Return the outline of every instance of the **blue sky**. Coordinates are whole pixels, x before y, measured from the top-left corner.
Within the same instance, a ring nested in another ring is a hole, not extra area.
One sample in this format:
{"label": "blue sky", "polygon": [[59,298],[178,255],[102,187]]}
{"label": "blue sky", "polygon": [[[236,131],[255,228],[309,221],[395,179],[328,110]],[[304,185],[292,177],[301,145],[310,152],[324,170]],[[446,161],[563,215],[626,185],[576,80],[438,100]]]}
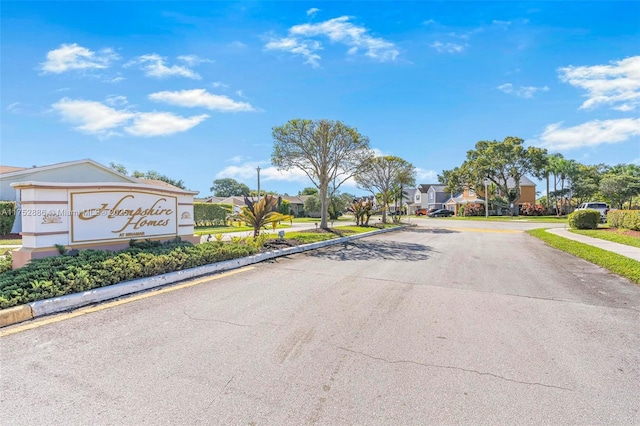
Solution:
{"label": "blue sky", "polygon": [[[1,1],[1,165],[30,166],[89,158],[104,164],[120,163],[130,170],[153,170],[179,180],[205,197],[215,178],[231,177],[256,189],[256,166],[261,166],[261,189],[294,194],[311,183],[300,173],[281,173],[271,166],[272,128],[294,118],[334,118],[358,129],[378,152],[402,157],[418,167],[418,183],[432,183],[440,171],[458,166],[477,141],[516,137],[587,164],[640,162],[640,2],[219,2],[17,2]],[[357,188],[343,185],[342,191],[361,194]]]}

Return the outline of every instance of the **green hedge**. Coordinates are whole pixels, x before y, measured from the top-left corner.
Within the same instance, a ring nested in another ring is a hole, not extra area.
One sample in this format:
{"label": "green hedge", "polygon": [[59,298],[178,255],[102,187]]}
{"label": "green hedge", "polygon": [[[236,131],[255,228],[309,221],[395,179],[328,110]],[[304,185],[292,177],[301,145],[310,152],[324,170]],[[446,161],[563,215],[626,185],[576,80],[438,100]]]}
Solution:
{"label": "green hedge", "polygon": [[601,218],[600,212],[596,210],[592,209],[585,209],[583,210],[578,210],[568,215],[568,223],[572,229],[597,229],[599,223]]}
{"label": "green hedge", "polygon": [[256,253],[257,247],[250,245],[235,243],[212,242],[196,245],[180,241],[174,241],[163,244],[152,242],[135,243],[129,248],[119,252],[91,250],[83,250],[76,256],[56,256],[33,260],[27,265],[21,268],[0,274],[0,309],[6,308],[35,301],[107,286],[121,282],[204,265],[221,261],[244,257]]}
{"label": "green hedge", "polygon": [[194,222],[196,227],[213,226],[222,226],[226,225],[226,220],[233,210],[233,206],[229,204],[199,203],[194,203]]}
{"label": "green hedge", "polygon": [[0,201],[0,235],[5,235],[10,234],[15,220],[16,207],[16,203],[13,201]]}
{"label": "green hedge", "polygon": [[607,215],[607,221],[611,227],[619,228],[623,228],[633,230],[640,231],[640,210],[610,210]]}

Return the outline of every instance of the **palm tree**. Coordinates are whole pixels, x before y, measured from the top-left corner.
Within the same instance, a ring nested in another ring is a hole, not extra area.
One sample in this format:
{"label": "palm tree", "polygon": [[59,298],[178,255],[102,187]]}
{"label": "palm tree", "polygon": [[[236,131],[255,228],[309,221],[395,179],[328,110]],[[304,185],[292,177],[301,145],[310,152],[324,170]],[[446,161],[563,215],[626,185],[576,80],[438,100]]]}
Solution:
{"label": "palm tree", "polygon": [[239,215],[240,218],[254,228],[254,237],[259,237],[260,229],[268,223],[271,222],[274,216],[279,214],[277,210],[278,199],[271,195],[266,195],[258,201],[254,203],[246,196],[244,197],[246,206],[242,207],[242,211]]}

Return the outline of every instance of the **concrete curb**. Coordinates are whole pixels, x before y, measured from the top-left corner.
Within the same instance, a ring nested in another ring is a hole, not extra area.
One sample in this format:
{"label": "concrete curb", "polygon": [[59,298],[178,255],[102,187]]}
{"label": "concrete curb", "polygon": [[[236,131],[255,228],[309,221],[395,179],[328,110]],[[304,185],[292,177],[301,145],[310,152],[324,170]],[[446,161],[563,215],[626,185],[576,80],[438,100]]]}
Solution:
{"label": "concrete curb", "polygon": [[383,233],[404,229],[409,225],[400,226],[378,230],[320,242],[312,243],[221,262],[155,276],[137,279],[87,291],[34,302],[28,304],[0,310],[0,327],[15,324],[30,319],[61,312],[139,292],[211,274],[235,269],[275,258],[317,249]]}

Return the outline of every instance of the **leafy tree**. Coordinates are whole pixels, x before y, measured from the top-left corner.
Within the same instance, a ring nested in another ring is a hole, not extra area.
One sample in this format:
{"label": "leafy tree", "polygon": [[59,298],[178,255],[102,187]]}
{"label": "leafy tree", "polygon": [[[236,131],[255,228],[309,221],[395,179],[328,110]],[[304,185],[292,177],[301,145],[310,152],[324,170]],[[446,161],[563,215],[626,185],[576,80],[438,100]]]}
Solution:
{"label": "leafy tree", "polygon": [[356,197],[352,194],[335,192],[330,199],[329,209],[329,213],[330,219],[334,220],[338,218],[340,212],[347,210],[348,207]]}
{"label": "leafy tree", "polygon": [[278,212],[284,215],[290,215],[290,202],[287,200],[281,199],[278,208]]}
{"label": "leafy tree", "polygon": [[599,190],[599,186],[601,178],[601,171],[604,166],[602,165],[588,165],[578,164],[576,173],[572,180],[572,191],[575,204],[579,205],[585,202],[593,200]]}
{"label": "leafy tree", "polygon": [[119,163],[110,162],[109,165],[110,168],[126,176],[128,176],[128,172],[124,165],[123,165]]}
{"label": "leafy tree", "polygon": [[320,199],[317,195],[313,195],[308,198],[307,198],[304,203],[304,210],[307,214],[320,212],[320,210],[322,207]]}
{"label": "leafy tree", "polygon": [[640,195],[640,176],[635,176],[631,174],[621,174],[607,173],[602,178],[599,189],[602,194],[610,203],[612,207],[616,207],[622,209],[626,201],[628,201],[630,206],[633,197]]}
{"label": "leafy tree", "polygon": [[360,188],[367,190],[373,194],[380,193],[383,208],[382,213],[382,222],[386,223],[387,208],[390,200],[402,199],[402,188],[415,183],[415,168],[412,164],[401,158],[393,156],[380,156],[371,158],[355,177],[356,182]]}
{"label": "leafy tree", "polygon": [[339,121],[294,119],[281,126],[274,127],[272,134],[275,142],[271,158],[272,163],[280,170],[300,169],[304,172],[319,191],[321,206],[321,228],[327,228],[329,197],[348,179],[354,176],[372,155],[368,138],[360,134],[356,128],[350,127]]}
{"label": "leafy tree", "polygon": [[[182,189],[186,189],[183,180],[175,180],[170,178],[155,171],[151,170],[144,172],[134,170],[130,176],[138,179],[142,179],[159,180]],[[123,165],[118,163],[118,164],[111,162],[108,166],[121,174],[128,175],[127,169]]]}
{"label": "leafy tree", "polygon": [[313,195],[317,195],[318,193],[318,189],[313,187],[307,187],[300,191],[298,193],[299,196]]}
{"label": "leafy tree", "polygon": [[[483,193],[485,181],[493,182],[499,191],[510,203],[516,200],[521,196],[520,180],[526,174],[538,175],[540,168],[545,162],[546,150],[534,147],[523,147],[523,139],[515,137],[507,137],[502,141],[480,141],[475,145],[475,149],[467,152],[467,158],[460,167],[444,172],[439,176],[439,180],[446,185],[448,192],[454,193],[459,192],[466,186],[478,193]],[[513,188],[508,185],[510,178],[513,183]]]}
{"label": "leafy tree", "polygon": [[249,194],[250,190],[248,186],[242,183],[237,182],[235,179],[229,178],[223,178],[221,179],[217,179],[213,181],[213,185],[210,189],[216,197],[222,197],[241,196]]}

